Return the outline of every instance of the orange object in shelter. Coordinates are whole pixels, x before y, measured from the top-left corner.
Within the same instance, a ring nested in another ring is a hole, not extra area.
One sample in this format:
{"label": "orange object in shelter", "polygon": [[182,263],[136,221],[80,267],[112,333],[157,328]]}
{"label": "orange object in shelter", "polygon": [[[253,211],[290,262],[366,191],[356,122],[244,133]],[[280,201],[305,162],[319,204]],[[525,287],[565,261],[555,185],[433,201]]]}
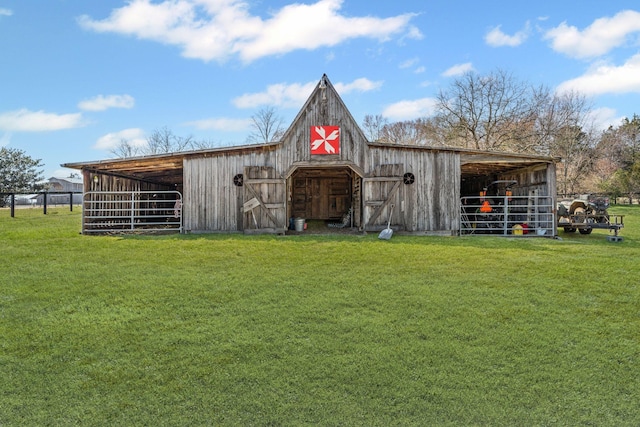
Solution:
{"label": "orange object in shelter", "polygon": [[488,213],[492,212],[492,208],[489,202],[485,200],[482,204],[480,208],[480,212],[484,213]]}

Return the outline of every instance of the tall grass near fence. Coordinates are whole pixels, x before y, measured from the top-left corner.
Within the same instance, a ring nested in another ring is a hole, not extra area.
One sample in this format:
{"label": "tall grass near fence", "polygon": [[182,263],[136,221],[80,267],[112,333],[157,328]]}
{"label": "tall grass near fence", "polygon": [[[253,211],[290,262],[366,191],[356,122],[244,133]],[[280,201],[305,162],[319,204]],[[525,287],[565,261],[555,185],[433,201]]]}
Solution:
{"label": "tall grass near fence", "polygon": [[547,425],[551,424],[640,425],[640,293],[640,210],[637,206],[613,208],[626,216],[623,243],[607,243],[605,231],[596,230],[590,236],[560,234],[563,240],[486,237],[396,237],[384,242],[373,236],[245,236],[241,235],[81,236],[79,211],[53,210],[47,215],[26,209],[15,218],[0,210],[0,425],[474,425]]}

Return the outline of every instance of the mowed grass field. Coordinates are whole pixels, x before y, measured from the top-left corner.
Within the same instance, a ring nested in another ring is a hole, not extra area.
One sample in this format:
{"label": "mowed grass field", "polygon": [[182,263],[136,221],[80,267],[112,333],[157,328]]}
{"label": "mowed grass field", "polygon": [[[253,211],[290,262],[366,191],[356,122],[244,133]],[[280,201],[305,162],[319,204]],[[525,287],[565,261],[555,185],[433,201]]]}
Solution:
{"label": "mowed grass field", "polygon": [[577,425],[640,426],[640,206],[614,207],[611,212],[626,215],[623,243],[607,243],[605,230],[587,236],[559,234],[563,240],[486,237],[414,237],[394,235],[390,241],[377,240],[377,233],[364,236],[255,236],[233,235],[81,236],[79,211],[19,209],[14,219],[0,209],[0,426],[59,425],[211,425],[272,426]]}

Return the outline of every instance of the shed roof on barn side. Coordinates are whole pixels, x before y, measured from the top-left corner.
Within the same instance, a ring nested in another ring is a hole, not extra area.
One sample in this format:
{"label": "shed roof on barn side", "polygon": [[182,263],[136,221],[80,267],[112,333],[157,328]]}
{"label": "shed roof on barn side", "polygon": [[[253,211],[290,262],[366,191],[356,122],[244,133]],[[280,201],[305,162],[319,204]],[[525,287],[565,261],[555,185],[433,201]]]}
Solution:
{"label": "shed roof on barn side", "polygon": [[182,184],[183,178],[183,163],[185,159],[195,157],[205,157],[227,153],[247,153],[275,149],[281,144],[279,143],[258,144],[212,148],[180,152],[131,157],[129,158],[107,159],[95,161],[68,163],[61,165],[64,167],[121,177],[167,185]]}

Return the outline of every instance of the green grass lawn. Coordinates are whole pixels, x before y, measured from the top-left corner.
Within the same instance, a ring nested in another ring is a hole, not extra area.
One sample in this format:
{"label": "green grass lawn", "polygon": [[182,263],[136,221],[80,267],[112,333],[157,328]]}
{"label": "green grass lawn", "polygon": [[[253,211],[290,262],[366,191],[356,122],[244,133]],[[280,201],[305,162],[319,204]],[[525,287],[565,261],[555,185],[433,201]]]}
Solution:
{"label": "green grass lawn", "polygon": [[607,232],[596,230],[590,236],[560,234],[563,240],[486,237],[414,237],[394,235],[390,241],[377,240],[377,235],[319,236],[172,235],[163,236],[81,236],[79,212],[50,208],[47,216],[34,209],[17,210],[15,219],[0,209],[0,426],[51,425],[361,425],[365,426],[450,425],[640,425],[640,206],[612,208],[612,212],[626,215],[622,243],[606,242]]}

